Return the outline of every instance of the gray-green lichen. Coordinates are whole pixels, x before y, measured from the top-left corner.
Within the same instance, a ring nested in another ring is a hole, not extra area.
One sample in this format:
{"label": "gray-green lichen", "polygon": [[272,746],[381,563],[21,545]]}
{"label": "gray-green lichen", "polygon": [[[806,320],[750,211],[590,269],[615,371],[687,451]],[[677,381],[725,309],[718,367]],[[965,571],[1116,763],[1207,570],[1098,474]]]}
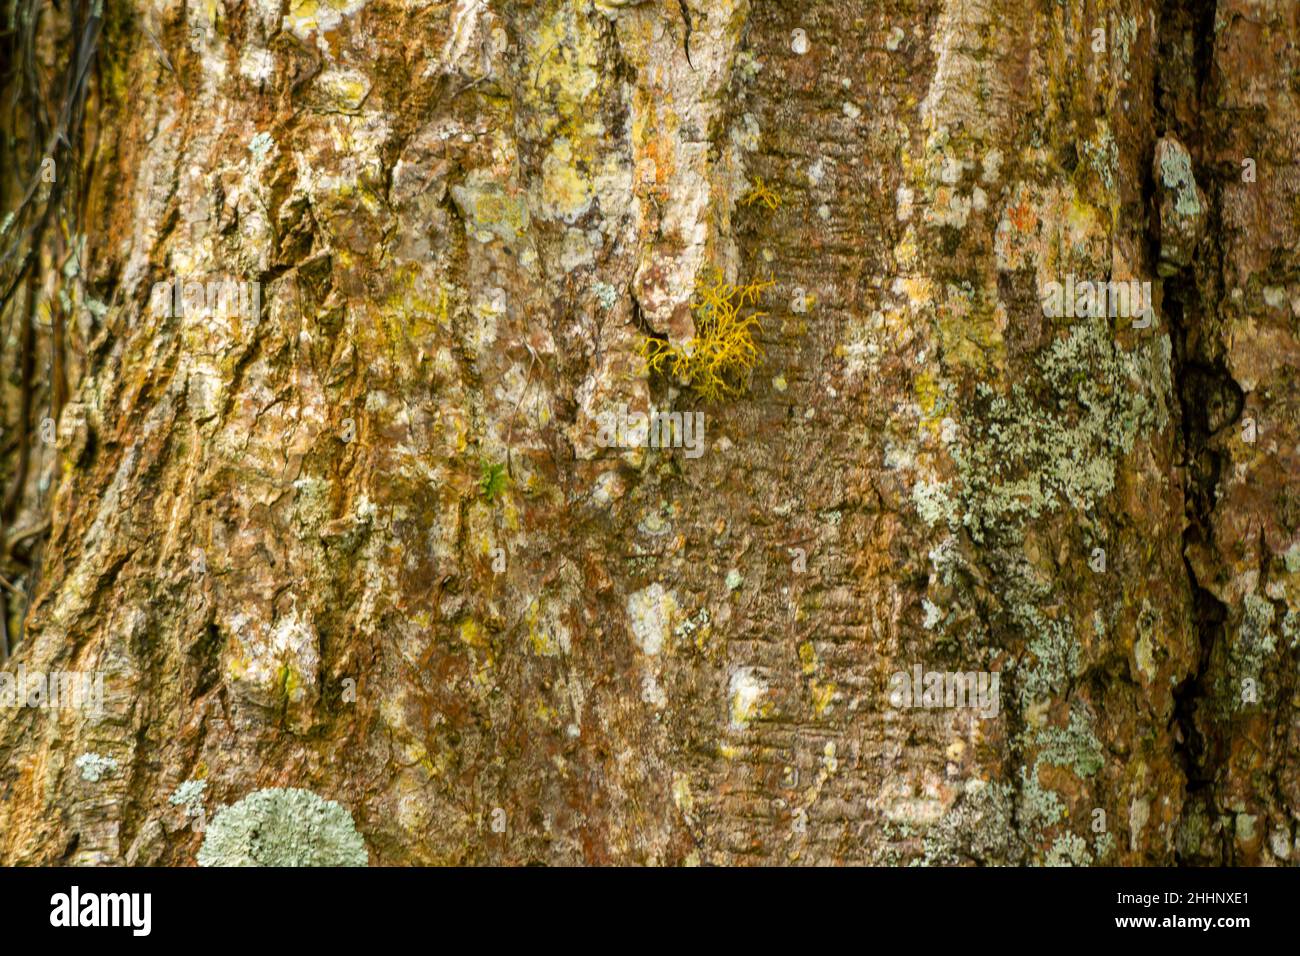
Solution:
{"label": "gray-green lichen", "polygon": [[249,144],[249,150],[252,154],[255,162],[260,163],[266,159],[274,145],[273,139],[269,133],[263,131],[256,134],[251,140]]}
{"label": "gray-green lichen", "polygon": [[496,238],[508,244],[516,244],[529,227],[528,207],[521,197],[511,195],[507,187],[487,171],[473,170],[462,183],[451,186],[450,193],[466,224],[467,231],[479,241],[486,243]]}
{"label": "gray-green lichen", "polygon": [[1137,36],[1138,28],[1136,18],[1120,14],[1116,19],[1114,35],[1115,39],[1115,53],[1123,68],[1123,75],[1125,80],[1131,79],[1131,73],[1128,68],[1131,57],[1131,51]]}
{"label": "gray-green lichen", "polygon": [[1300,573],[1300,544],[1293,545],[1284,553],[1283,558],[1284,564],[1288,574]]}
{"label": "gray-green lichen", "polygon": [[1108,191],[1114,191],[1118,174],[1119,162],[1118,146],[1110,130],[1107,128],[1102,130],[1095,140],[1091,140],[1083,142],[1083,150]]}
{"label": "gray-green lichen", "polygon": [[1018,818],[1021,823],[1035,833],[1039,833],[1061,821],[1067,814],[1067,809],[1055,792],[1043,788],[1038,780],[1038,770],[1039,762],[1035,762],[1032,767],[1021,767],[1021,787],[1019,795]]}
{"label": "gray-green lichen", "polygon": [[1244,842],[1249,842],[1254,840],[1256,833],[1256,825],[1258,821],[1258,817],[1247,813],[1238,813],[1235,818],[1235,832],[1238,839]]}
{"label": "gray-green lichen", "polygon": [[103,777],[108,776],[115,772],[119,766],[117,760],[110,756],[104,756],[97,753],[87,752],[77,757],[74,763],[79,772],[82,779],[88,782],[99,782]]}
{"label": "gray-green lichen", "polygon": [[[1025,636],[1026,655],[1017,668],[1018,698],[1025,714],[1049,697],[1067,693],[1082,668],[1082,649],[1073,620],[1023,551],[1025,524],[1068,507],[1089,514],[1114,490],[1121,458],[1132,450],[1140,435],[1168,425],[1167,395],[1171,394],[1169,340],[1162,335],[1129,350],[1118,344],[1106,318],[1078,322],[1037,357],[1041,387],[1015,385],[1004,396],[987,386],[976,386],[978,412],[948,447],[956,472],[950,480],[918,483],[912,495],[920,516],[932,525],[942,521],[952,533],[965,528],[972,542],[985,545],[1000,601],[1011,624]],[[1072,708],[1067,726],[1027,729],[1020,742],[1027,755],[1014,797],[1014,828],[1025,842],[1051,841],[1042,860],[1057,865],[1089,865],[1095,859],[1083,836],[1053,832],[1069,815],[1060,795],[1040,783],[1040,768],[1065,767],[1081,779],[1095,776],[1105,763],[1089,712]],[[954,563],[953,546],[944,544],[930,556],[941,579]],[[1093,627],[1104,629],[1105,621],[1094,614]]]}
{"label": "gray-green lichen", "polygon": [[1020,668],[1018,681],[1020,702],[1027,708],[1051,694],[1064,692],[1072,679],[1079,673],[1081,646],[1077,637],[1073,619],[1053,606],[1053,590],[1049,584],[1037,578],[1032,567],[1021,557],[1002,569],[999,576],[1003,585],[1001,595],[1012,622],[1026,637],[1031,659]]}
{"label": "gray-green lichen", "polygon": [[1186,860],[1192,860],[1202,855],[1204,845],[1211,835],[1212,825],[1203,805],[1198,801],[1189,802],[1179,822],[1176,837],[1177,856]]}
{"label": "gray-green lichen", "polygon": [[1011,616],[1016,625],[1029,636],[1028,649],[1033,656],[1033,662],[1024,670],[1020,685],[1020,696],[1023,703],[1028,705],[1050,694],[1063,691],[1071,678],[1078,673],[1080,662],[1079,654],[1080,648],[1071,619],[1067,616],[1056,618],[1048,617],[1040,607],[1021,596],[1010,604]]}
{"label": "gray-green lichen", "polygon": [[1190,265],[1204,233],[1207,203],[1194,178],[1191,158],[1185,147],[1171,136],[1164,136],[1157,142],[1153,164],[1159,202],[1160,258],[1157,268],[1159,275],[1170,276]]}
{"label": "gray-green lichen", "polygon": [[1053,727],[1033,732],[1034,744],[1040,748],[1039,760],[1059,767],[1069,767],[1079,777],[1088,777],[1097,773],[1103,765],[1103,757],[1100,743],[1093,732],[1091,717],[1081,710],[1071,710],[1069,725],[1064,729]]}
{"label": "gray-green lichen", "polygon": [[[1045,765],[1067,768],[1081,778],[1092,777],[1103,767],[1102,748],[1092,729],[1093,717],[1083,710],[1072,708],[1067,728],[1049,727],[1027,731],[1022,739],[1037,752],[1030,766],[1021,766],[1021,783],[1017,818],[1026,831],[1038,839],[1043,838],[1049,829],[1065,820],[1069,813],[1057,793],[1042,786],[1039,781],[1039,768]],[[1049,866],[1091,866],[1094,859],[1082,837],[1068,832],[1058,836],[1049,848],[1043,862]],[[1113,841],[1097,843],[1098,857],[1111,848]]]}
{"label": "gray-green lichen", "polygon": [[618,290],[614,286],[597,279],[593,284],[593,288],[602,308],[608,312],[617,303],[619,296]]}
{"label": "gray-green lichen", "polygon": [[180,784],[170,797],[169,802],[175,806],[184,806],[187,817],[197,816],[203,812],[203,798],[206,787],[206,781],[190,779]]}
{"label": "gray-green lichen", "polygon": [[294,788],[271,788],[256,791],[233,805],[219,810],[207,830],[198,857],[199,866],[364,866],[368,864],[368,853],[349,812],[339,804],[325,799],[310,791]]}
{"label": "gray-green lichen", "polygon": [[1057,399],[1053,405],[1041,405],[1019,384],[1006,396],[997,395],[986,384],[977,387],[977,397],[986,405],[986,413],[968,427],[970,439],[952,444],[950,451],[957,468],[957,479],[948,483],[919,482],[912,495],[922,519],[933,525],[942,519],[954,530],[963,525],[977,543],[1004,532],[1017,532],[1024,522],[1068,505],[1087,513],[1114,488],[1118,458],[1130,451],[1139,432],[1168,423],[1163,401],[1147,392],[1168,373],[1153,376],[1153,357],[1148,350],[1128,352],[1116,344],[1104,319],[1076,324],[1038,360],[1046,388]]}
{"label": "gray-green lichen", "polygon": [[1072,866],[1091,866],[1093,861],[1085,840],[1076,834],[1066,833],[1059,837],[1049,849],[1044,865],[1053,867]]}
{"label": "gray-green lichen", "polygon": [[1287,639],[1289,649],[1295,649],[1300,640],[1300,616],[1294,610],[1288,609],[1283,618],[1282,625],[1283,636]]}
{"label": "gray-green lichen", "polygon": [[1161,141],[1167,146],[1157,152],[1162,182],[1165,187],[1176,190],[1175,209],[1179,214],[1190,216],[1199,214],[1201,210],[1192,169],[1190,155],[1182,145],[1171,139]]}
{"label": "gray-green lichen", "polygon": [[923,842],[923,857],[916,861],[917,865],[952,865],[971,862],[989,864],[1015,864],[1024,856],[1024,850],[1013,823],[1014,791],[1009,784],[988,782],[977,779],[968,782],[965,791],[951,809],[926,831]]}
{"label": "gray-green lichen", "polygon": [[1276,611],[1271,602],[1255,593],[1245,595],[1243,620],[1234,646],[1233,655],[1248,674],[1257,674],[1265,657],[1276,649],[1276,641],[1272,628]]}

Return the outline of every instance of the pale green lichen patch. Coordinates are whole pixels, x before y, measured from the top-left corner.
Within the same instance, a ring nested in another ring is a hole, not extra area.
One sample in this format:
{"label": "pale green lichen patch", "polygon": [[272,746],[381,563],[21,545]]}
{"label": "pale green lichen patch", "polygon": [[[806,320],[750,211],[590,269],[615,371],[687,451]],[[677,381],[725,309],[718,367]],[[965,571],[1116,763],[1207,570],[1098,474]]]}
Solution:
{"label": "pale green lichen patch", "polygon": [[233,805],[219,810],[207,830],[197,858],[200,866],[366,866],[369,860],[366,848],[349,812],[343,807],[308,790],[293,788],[270,788],[256,791]]}
{"label": "pale green lichen patch", "polygon": [[86,752],[77,757],[74,763],[79,772],[82,779],[88,782],[98,782],[105,777],[111,775],[117,771],[119,764],[115,758],[91,752]]}
{"label": "pale green lichen patch", "polygon": [[618,300],[619,296],[618,290],[614,286],[599,280],[595,280],[592,286],[602,309],[608,311],[614,307]]}
{"label": "pale green lichen patch", "polygon": [[1183,146],[1175,141],[1166,139],[1161,142],[1167,145],[1161,151],[1159,166],[1163,185],[1177,191],[1175,202],[1175,210],[1179,215],[1194,216],[1202,212],[1189,154]]}
{"label": "pale green lichen patch", "polygon": [[250,141],[248,148],[256,163],[261,163],[266,159],[275,145],[273,140],[270,134],[264,131],[254,135]]}
{"label": "pale green lichen patch", "polygon": [[1024,856],[1024,849],[1014,826],[1014,791],[1010,785],[975,779],[967,782],[964,792],[946,813],[926,831],[923,842],[923,857],[916,862],[920,865],[955,865],[972,862],[986,864],[1015,864]]}
{"label": "pale green lichen patch", "polygon": [[479,241],[485,243],[497,238],[509,244],[516,244],[529,227],[529,215],[524,197],[512,195],[502,183],[487,170],[475,170],[467,175],[463,183],[454,185],[450,189],[453,200],[465,220],[467,232]]}
{"label": "pale green lichen patch", "polygon": [[1021,682],[1021,701],[1028,706],[1052,693],[1064,690],[1070,679],[1078,673],[1080,665],[1080,647],[1071,618],[1067,616],[1049,617],[1038,604],[1048,600],[1050,592],[1045,586],[1029,590],[1027,585],[1025,590],[1009,594],[1009,609],[1014,623],[1029,636],[1028,649],[1034,660],[1026,669]]}
{"label": "pale green lichen patch", "polygon": [[1108,192],[1114,191],[1118,174],[1119,164],[1118,146],[1108,126],[1103,124],[1096,137],[1083,143],[1083,150]]}
{"label": "pale green lichen patch", "polygon": [[1277,639],[1273,629],[1276,611],[1272,602],[1254,592],[1243,598],[1244,612],[1242,621],[1230,649],[1231,659],[1238,676],[1258,678],[1268,657],[1274,653],[1277,647]]}
{"label": "pale green lichen patch", "polygon": [[1190,802],[1180,819],[1176,836],[1176,845],[1179,856],[1186,859],[1194,858],[1202,853],[1202,847],[1211,835],[1212,825],[1203,805],[1198,802]]}
{"label": "pale green lichen patch", "polygon": [[171,805],[184,807],[187,817],[200,815],[203,810],[203,799],[207,781],[190,779],[184,782],[178,786],[168,800]]}
{"label": "pale green lichen patch", "polygon": [[1239,841],[1248,843],[1254,840],[1256,835],[1256,826],[1258,819],[1256,816],[1245,813],[1238,813],[1235,818],[1235,829],[1236,835]]}
{"label": "pale green lichen patch", "polygon": [[[968,420],[946,430],[945,446],[955,468],[952,478],[921,480],[913,487],[913,501],[922,519],[956,534],[964,529],[992,566],[999,599],[1012,628],[1024,635],[1024,654],[1015,669],[1020,706],[1027,726],[1018,743],[1024,757],[1015,798],[1015,828],[1022,839],[1039,848],[1040,859],[1052,865],[1088,865],[1112,847],[1098,845],[1095,857],[1083,836],[1062,831],[1070,810],[1060,786],[1062,769],[1083,780],[1099,774],[1106,759],[1089,711],[1072,705],[1065,727],[1047,723],[1052,697],[1067,694],[1083,670],[1083,651],[1073,618],[1056,593],[1053,579],[1039,570],[1039,549],[1026,539],[1026,527],[1036,519],[1068,509],[1091,514],[1115,490],[1121,461],[1142,434],[1167,426],[1170,353],[1164,336],[1129,352],[1117,343],[1106,318],[1075,323],[1036,360],[1038,375],[1001,393],[986,385],[977,385]],[[960,548],[945,543],[932,555],[939,578],[955,560]],[[1154,651],[1144,656],[1148,671],[1154,671]],[[1104,630],[1104,620],[1094,614],[1092,626]]]}
{"label": "pale green lichen patch", "polygon": [[1068,811],[1055,791],[1044,789],[1040,784],[1037,776],[1038,762],[1032,768],[1021,766],[1021,788],[1019,796],[1018,818],[1023,825],[1036,832],[1040,833],[1045,829],[1054,825],[1066,817]]}
{"label": "pale green lichen patch", "polygon": [[1131,58],[1131,51],[1137,36],[1138,26],[1135,18],[1125,15],[1121,15],[1116,18],[1114,34],[1115,38],[1114,46],[1115,54],[1123,69],[1124,80],[1131,79],[1131,73],[1128,68]]}
{"label": "pale green lichen patch", "polygon": [[1139,353],[1126,352],[1116,344],[1101,321],[1075,325],[1040,358],[1039,367],[1049,393],[1058,397],[1053,406],[1035,401],[1023,386],[1014,386],[1009,396],[998,395],[985,384],[976,388],[985,413],[963,431],[971,436],[950,446],[950,452],[957,467],[958,477],[951,483],[918,482],[912,493],[918,512],[929,525],[944,520],[952,530],[964,525],[976,542],[1020,529],[1024,522],[1068,505],[1087,513],[1114,488],[1118,458],[1130,451],[1139,433],[1167,422],[1167,411],[1146,395],[1153,374]]}
{"label": "pale green lichen patch", "polygon": [[1064,728],[1052,727],[1034,732],[1033,739],[1034,745],[1040,748],[1038,760],[1057,766],[1070,768],[1079,777],[1089,777],[1097,773],[1103,765],[1101,745],[1092,730],[1092,720],[1084,711],[1072,710],[1068,726]]}
{"label": "pale green lichen patch", "polygon": [[1067,833],[1057,838],[1049,850],[1045,862],[1046,866],[1060,867],[1067,866],[1090,866],[1093,861],[1085,840],[1076,834]]}

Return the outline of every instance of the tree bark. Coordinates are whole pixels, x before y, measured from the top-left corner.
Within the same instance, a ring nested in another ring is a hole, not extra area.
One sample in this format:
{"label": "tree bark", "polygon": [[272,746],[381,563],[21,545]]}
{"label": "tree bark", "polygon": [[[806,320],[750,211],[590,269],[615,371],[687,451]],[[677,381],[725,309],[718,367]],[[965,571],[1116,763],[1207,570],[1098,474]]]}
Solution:
{"label": "tree bark", "polygon": [[[1289,0],[854,3],[757,0],[254,0],[199,7],[106,0],[77,166],[80,235],[40,234],[33,284],[5,310],[5,533],[50,524],[10,594],[5,626],[21,638],[5,671],[103,673],[103,709],[0,709],[0,863],[193,865],[225,808],[272,787],[309,790],[347,810],[372,864],[1286,864],[1300,807],[1295,667],[1300,625],[1299,417],[1300,213],[1297,5]],[[688,351],[700,342],[701,299],[717,278],[753,291],[762,357],[741,393],[705,402],[695,381],[646,369],[645,340]],[[604,447],[599,422],[617,408],[704,413],[704,450]],[[1047,315],[1044,288],[1071,282],[1150,282],[1153,315]],[[906,706],[893,692],[920,671],[999,675],[984,707]],[[37,353],[58,358],[69,397],[42,371],[26,408],[13,369]],[[72,25],[49,15],[40,55],[57,64]],[[71,272],[48,251],[64,240],[81,251]],[[185,287],[230,282],[242,301]],[[9,210],[27,181],[5,183]]]}

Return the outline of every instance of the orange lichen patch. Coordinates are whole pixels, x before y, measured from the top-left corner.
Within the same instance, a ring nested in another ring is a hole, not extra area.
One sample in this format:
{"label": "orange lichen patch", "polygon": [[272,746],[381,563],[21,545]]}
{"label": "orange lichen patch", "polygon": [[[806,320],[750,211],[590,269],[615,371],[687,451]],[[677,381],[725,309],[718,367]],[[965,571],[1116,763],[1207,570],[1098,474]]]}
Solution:
{"label": "orange lichen patch", "polygon": [[1019,232],[1029,232],[1036,228],[1039,220],[1031,202],[1026,198],[1008,208],[1007,215],[1010,222]]}
{"label": "orange lichen patch", "polygon": [[690,384],[705,401],[715,401],[744,393],[749,376],[762,354],[754,336],[759,326],[758,319],[767,313],[755,310],[765,291],[774,285],[774,281],[754,282],[741,286],[730,284],[718,273],[713,282],[702,287],[693,308],[695,336],[683,346],[677,346],[656,338],[646,338],[640,350],[649,372],[668,376]]}
{"label": "orange lichen patch", "polygon": [[680,125],[669,106],[647,97],[641,104],[642,108],[634,117],[632,129],[633,142],[638,149],[638,182],[643,188],[659,193],[660,200],[666,200],[669,196],[661,191],[676,177],[678,166],[674,138]]}

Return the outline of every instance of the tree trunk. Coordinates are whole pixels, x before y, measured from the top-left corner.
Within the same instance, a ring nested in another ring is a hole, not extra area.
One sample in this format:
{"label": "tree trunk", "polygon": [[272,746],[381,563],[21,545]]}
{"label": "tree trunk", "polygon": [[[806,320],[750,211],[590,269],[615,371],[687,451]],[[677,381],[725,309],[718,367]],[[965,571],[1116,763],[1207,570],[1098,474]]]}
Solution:
{"label": "tree trunk", "polygon": [[[344,808],[371,863],[1255,864],[1287,862],[1300,803],[1295,642],[1300,639],[1300,390],[1299,7],[1291,0],[852,3],[760,0],[255,0],[195,6],[105,0],[73,175],[5,312],[4,562],[11,675],[102,674],[103,706],[0,708],[0,863],[223,864],[248,854],[238,823],[267,810],[257,791],[308,790]],[[644,448],[604,429],[652,408],[704,415],[696,447]],[[710,390],[704,347],[743,348],[745,331],[712,341],[708,325],[732,307],[753,319],[761,355]],[[44,11],[32,51],[52,77],[83,34],[69,12]],[[18,207],[45,144],[8,114],[10,145],[27,159],[5,178],[5,210]],[[1153,307],[1087,308],[1085,288],[1149,282]],[[948,698],[931,674],[972,674],[973,699]],[[274,824],[292,829],[308,804],[286,801]]]}

